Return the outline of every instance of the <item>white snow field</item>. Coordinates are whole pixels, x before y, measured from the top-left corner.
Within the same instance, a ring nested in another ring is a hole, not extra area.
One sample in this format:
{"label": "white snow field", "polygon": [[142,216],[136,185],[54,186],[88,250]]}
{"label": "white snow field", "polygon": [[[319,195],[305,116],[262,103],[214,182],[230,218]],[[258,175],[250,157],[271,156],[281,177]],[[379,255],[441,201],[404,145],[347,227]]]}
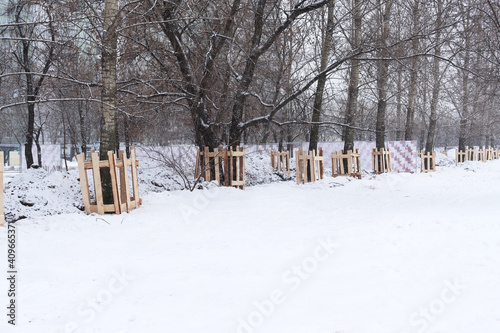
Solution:
{"label": "white snow field", "polygon": [[[128,214],[99,216],[74,213],[24,219],[16,222],[18,276],[16,327],[7,324],[8,283],[5,277],[0,280],[1,332],[238,333],[476,333],[500,333],[500,160],[485,163],[475,162],[440,167],[434,174],[389,174],[365,177],[361,180],[328,177],[321,182],[299,186],[293,181],[247,187],[245,191],[228,188],[143,194],[143,207]],[[1,270],[7,272],[6,228],[0,228]]]}

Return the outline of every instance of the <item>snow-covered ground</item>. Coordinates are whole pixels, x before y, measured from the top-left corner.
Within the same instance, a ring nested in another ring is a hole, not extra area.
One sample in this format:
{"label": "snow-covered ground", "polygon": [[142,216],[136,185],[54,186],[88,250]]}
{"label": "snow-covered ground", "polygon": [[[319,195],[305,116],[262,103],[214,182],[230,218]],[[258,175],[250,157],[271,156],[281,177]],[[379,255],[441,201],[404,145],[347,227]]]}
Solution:
{"label": "snow-covered ground", "polygon": [[[500,329],[500,161],[470,162],[458,165],[443,162],[436,173],[368,175],[361,180],[326,177],[325,181],[299,186],[292,181],[250,186],[244,191],[228,188],[212,188],[208,190],[150,192],[143,195],[143,207],[128,214],[99,216],[82,214],[69,191],[60,205],[70,205],[72,211],[61,210],[57,215],[45,216],[41,213],[17,222],[18,298],[17,327],[7,325],[7,279],[0,279],[1,332],[66,332],[285,333],[401,333],[405,332],[462,333],[498,333]],[[37,199],[27,190],[25,201],[48,206],[58,189],[40,186]],[[0,230],[1,271],[7,272],[6,227]],[[68,186],[78,186],[70,176],[52,175]],[[8,189],[20,192],[21,181],[14,179]]]}

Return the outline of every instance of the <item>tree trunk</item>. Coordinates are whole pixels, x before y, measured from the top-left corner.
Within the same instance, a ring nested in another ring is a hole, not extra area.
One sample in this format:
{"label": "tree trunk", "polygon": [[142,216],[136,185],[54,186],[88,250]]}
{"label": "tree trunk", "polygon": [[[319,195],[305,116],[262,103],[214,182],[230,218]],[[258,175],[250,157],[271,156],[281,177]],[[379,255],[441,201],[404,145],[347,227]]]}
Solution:
{"label": "tree trunk", "polygon": [[437,120],[437,106],[439,98],[440,88],[441,83],[440,80],[440,62],[439,58],[441,54],[440,38],[440,34],[442,15],[442,0],[437,0],[438,10],[437,14],[436,29],[436,37],[435,56],[433,60],[433,87],[430,108],[430,116],[425,151],[425,153],[432,153],[434,146],[434,141],[436,132]]}
{"label": "tree trunk", "polygon": [[[317,150],[319,138],[319,123],[321,119],[323,96],[327,77],[326,73],[322,73],[318,79],[312,113],[312,123],[310,130],[309,150]],[[327,68],[329,56],[333,41],[334,19],[334,0],[330,0],[327,6],[327,20],[326,29],[323,36],[323,41],[321,51],[321,61],[319,71],[322,72]]]}
{"label": "tree trunk", "polygon": [[[405,131],[405,140],[412,140],[413,136],[414,119],[415,107],[415,102],[417,90],[417,81],[418,59],[416,55],[418,52],[418,39],[414,38],[412,41],[412,49],[414,56],[412,59],[410,77],[410,84],[408,98],[408,102],[406,122]],[[415,0],[413,7],[413,34],[417,34],[419,30],[419,1]]]}
{"label": "tree trunk", "polygon": [[[355,132],[354,128],[357,114],[357,104],[359,92],[359,81],[360,61],[356,56],[351,62],[350,80],[349,81],[347,107],[345,120],[346,126],[344,130],[344,154],[349,150],[354,150],[354,136]],[[353,36],[353,48],[358,49],[361,45],[361,40],[362,18],[361,8],[362,0],[354,0],[352,15],[353,15],[353,21],[354,25],[352,34]]]}
{"label": "tree trunk", "polygon": [[[28,169],[32,167],[34,163],[34,159],[33,157],[32,150],[34,139],[34,133],[35,111],[34,96],[29,94],[30,88],[27,87],[28,95],[28,103],[29,103],[27,107],[28,111],[28,118],[26,138],[25,149],[25,154],[26,164]],[[28,87],[30,86],[30,79],[27,82]]]}
{"label": "tree trunk", "polygon": [[380,58],[384,59],[384,60],[377,60],[377,84],[378,96],[377,111],[376,134],[376,148],[380,149],[385,148],[386,117],[387,101],[387,91],[388,73],[389,61],[385,59],[388,58],[389,54],[387,47],[387,40],[389,36],[390,28],[389,24],[392,4],[392,0],[388,0],[385,4],[384,12],[381,16],[380,22],[381,28],[380,26],[381,33],[379,43],[380,51],[378,52]]}
{"label": "tree trunk", "polygon": [[[100,137],[100,160],[107,160],[107,151],[118,151],[117,132],[117,118],[116,120],[117,109],[117,33],[116,29],[118,20],[118,0],[106,0],[104,11],[104,28],[102,44],[101,64],[102,72],[102,88],[101,92],[102,110]],[[109,169],[103,168],[101,171],[101,178],[104,203],[110,205],[113,201],[113,197]]]}
{"label": "tree trunk", "polygon": [[[466,150],[466,146],[468,137],[468,133],[469,103],[469,75],[468,70],[470,62],[470,40],[469,33],[465,33],[465,51],[463,68],[462,73],[462,108],[460,116],[459,141],[459,145],[458,149],[462,152]],[[469,18],[467,17],[462,18],[465,22],[465,26],[469,28]],[[467,13],[462,13],[462,15],[470,15]]]}
{"label": "tree trunk", "polygon": [[86,132],[85,116],[83,113],[83,107],[81,102],[79,102],[78,105],[78,111],[80,127],[81,150],[81,152],[86,156],[87,147]]}

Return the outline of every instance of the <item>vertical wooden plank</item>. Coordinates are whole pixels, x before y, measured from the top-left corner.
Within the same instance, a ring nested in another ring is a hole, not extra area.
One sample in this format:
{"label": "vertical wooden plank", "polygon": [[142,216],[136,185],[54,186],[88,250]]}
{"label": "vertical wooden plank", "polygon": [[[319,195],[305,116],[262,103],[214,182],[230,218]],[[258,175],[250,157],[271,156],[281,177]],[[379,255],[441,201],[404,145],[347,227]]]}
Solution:
{"label": "vertical wooden plank", "polygon": [[138,178],[137,163],[136,156],[135,147],[131,147],[131,154],[132,178],[133,194],[135,202],[135,208],[139,208],[140,204],[139,186],[138,182]]}
{"label": "vertical wooden plank", "polygon": [[219,150],[218,148],[214,148],[214,165],[215,179],[219,185],[220,187],[220,183],[219,166],[219,162],[220,158],[219,154]]}
{"label": "vertical wooden plank", "polygon": [[229,172],[229,179],[228,186],[232,186],[234,175],[233,160],[233,149],[234,148],[230,147],[228,153]]}
{"label": "vertical wooden plank", "polygon": [[205,171],[205,181],[211,181],[211,172],[209,154],[209,149],[208,147],[204,147],[204,162],[203,169],[201,169]]}
{"label": "vertical wooden plank", "polygon": [[243,146],[242,149],[243,154],[241,158],[241,177],[240,177],[243,183],[242,188],[244,191],[246,183],[245,176],[245,149]]}
{"label": "vertical wooden plank", "polygon": [[332,177],[334,177],[336,173],[336,162],[334,156],[335,156],[334,153],[331,153],[331,157],[332,173]]}
{"label": "vertical wooden plank", "polygon": [[0,151],[0,226],[4,226],[5,224],[4,200],[4,186],[3,182],[4,172],[4,155],[3,151]]}
{"label": "vertical wooden plank", "polygon": [[109,169],[110,173],[111,181],[113,196],[113,202],[115,213],[117,215],[121,214],[120,199],[119,193],[118,182],[116,174],[116,158],[115,154],[111,151],[108,151],[107,156],[108,154]]}
{"label": "vertical wooden plank", "polygon": [[425,172],[424,161],[424,156],[422,151],[420,151],[421,163],[421,172]]}
{"label": "vertical wooden plank", "polygon": [[348,169],[347,171],[348,175],[352,175],[353,171],[353,159],[352,152],[350,149],[347,153],[348,164]]}
{"label": "vertical wooden plank", "polygon": [[340,157],[339,162],[340,160],[339,164],[340,170],[339,175],[345,175],[344,164],[344,162],[343,162],[346,157],[344,156],[347,156],[343,154],[343,151],[339,151],[338,153]]}
{"label": "vertical wooden plank", "polygon": [[391,158],[390,149],[386,149],[387,168],[387,172],[391,172],[392,171],[392,167]]}
{"label": "vertical wooden plank", "polygon": [[299,173],[300,175],[299,169],[299,165],[300,161],[299,156],[300,156],[298,151],[295,155],[296,163],[296,179],[297,183],[300,183],[300,178]]}
{"label": "vertical wooden plank", "polygon": [[225,148],[223,153],[224,159],[224,180],[225,186],[230,186],[229,171],[229,165],[228,154],[228,150],[229,149]]}
{"label": "vertical wooden plank", "polygon": [[309,156],[310,162],[310,178],[311,182],[315,182],[316,180],[316,161],[315,150],[311,150],[309,153],[310,157]]}
{"label": "vertical wooden plank", "polygon": [[103,215],[104,215],[104,207],[102,189],[100,172],[99,163],[99,158],[97,153],[93,152],[91,155],[92,170],[93,172],[94,185],[96,200],[98,214]]}
{"label": "vertical wooden plank", "polygon": [[297,156],[296,158],[298,163],[297,174],[297,179],[298,183],[304,183],[304,176],[303,171],[304,167],[303,162],[304,162],[303,157],[303,152],[302,147],[299,147]]}
{"label": "vertical wooden plank", "polygon": [[120,195],[121,199],[120,203],[122,204],[126,203],[127,194],[126,189],[125,182],[126,184],[125,177],[125,170],[126,166],[124,158],[125,154],[125,152],[123,151],[119,151],[119,159],[122,163],[122,167],[120,169],[119,167],[120,181]]}
{"label": "vertical wooden plank", "polygon": [[200,150],[198,147],[197,152],[196,162],[195,169],[195,173],[194,177],[196,180],[199,176],[200,174],[200,163],[202,163],[202,161],[200,159]]}
{"label": "vertical wooden plank", "polygon": [[286,153],[286,172],[289,173],[290,173],[291,169],[290,171],[290,153],[288,150]]}
{"label": "vertical wooden plank", "polygon": [[132,205],[130,191],[129,171],[128,167],[130,166],[130,162],[127,158],[123,151],[120,151],[120,156],[123,162],[123,167],[122,171],[123,173],[123,177],[121,174],[121,180],[123,180],[123,184],[121,184],[122,188],[122,196],[124,196],[126,205],[127,212],[129,212],[133,208]]}
{"label": "vertical wooden plank", "polygon": [[90,205],[90,194],[88,182],[87,172],[84,167],[85,163],[85,156],[82,152],[81,154],[77,155],[78,168],[79,172],[80,183],[82,194],[83,201],[86,213],[89,214],[91,213]]}
{"label": "vertical wooden plank", "polygon": [[[235,179],[238,183],[240,180],[240,157],[238,156],[236,156],[236,166]],[[239,147],[236,147],[236,152],[239,152]],[[238,155],[237,153],[236,155]]]}
{"label": "vertical wooden plank", "polygon": [[270,155],[271,157],[271,166],[274,170],[276,167],[275,168],[275,163],[274,161],[275,157],[273,156],[275,156],[274,151],[271,151]]}
{"label": "vertical wooden plank", "polygon": [[322,148],[320,146],[319,150],[319,154],[321,158],[319,162],[319,174],[320,180],[324,179],[324,153]]}

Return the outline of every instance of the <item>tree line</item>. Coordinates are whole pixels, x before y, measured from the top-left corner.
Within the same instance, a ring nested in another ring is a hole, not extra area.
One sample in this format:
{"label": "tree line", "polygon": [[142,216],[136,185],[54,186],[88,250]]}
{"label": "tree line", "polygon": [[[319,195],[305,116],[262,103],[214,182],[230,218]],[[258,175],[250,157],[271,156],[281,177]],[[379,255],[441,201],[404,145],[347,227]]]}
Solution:
{"label": "tree line", "polygon": [[166,0],[7,0],[0,7],[0,142],[15,142],[25,145],[28,168],[37,162],[30,151],[44,142],[71,145],[75,151],[84,151],[89,143],[100,142],[103,160],[107,150],[117,150],[121,141],[127,148],[134,142],[153,145],[194,144],[200,147],[275,142],[283,149],[295,141],[308,141],[311,149],[316,149],[319,141],[345,140],[344,150],[353,149],[354,140],[375,140],[378,148],[384,147],[386,140],[417,140],[428,152],[436,146],[494,146],[499,132],[500,4],[498,0],[274,0]]}

